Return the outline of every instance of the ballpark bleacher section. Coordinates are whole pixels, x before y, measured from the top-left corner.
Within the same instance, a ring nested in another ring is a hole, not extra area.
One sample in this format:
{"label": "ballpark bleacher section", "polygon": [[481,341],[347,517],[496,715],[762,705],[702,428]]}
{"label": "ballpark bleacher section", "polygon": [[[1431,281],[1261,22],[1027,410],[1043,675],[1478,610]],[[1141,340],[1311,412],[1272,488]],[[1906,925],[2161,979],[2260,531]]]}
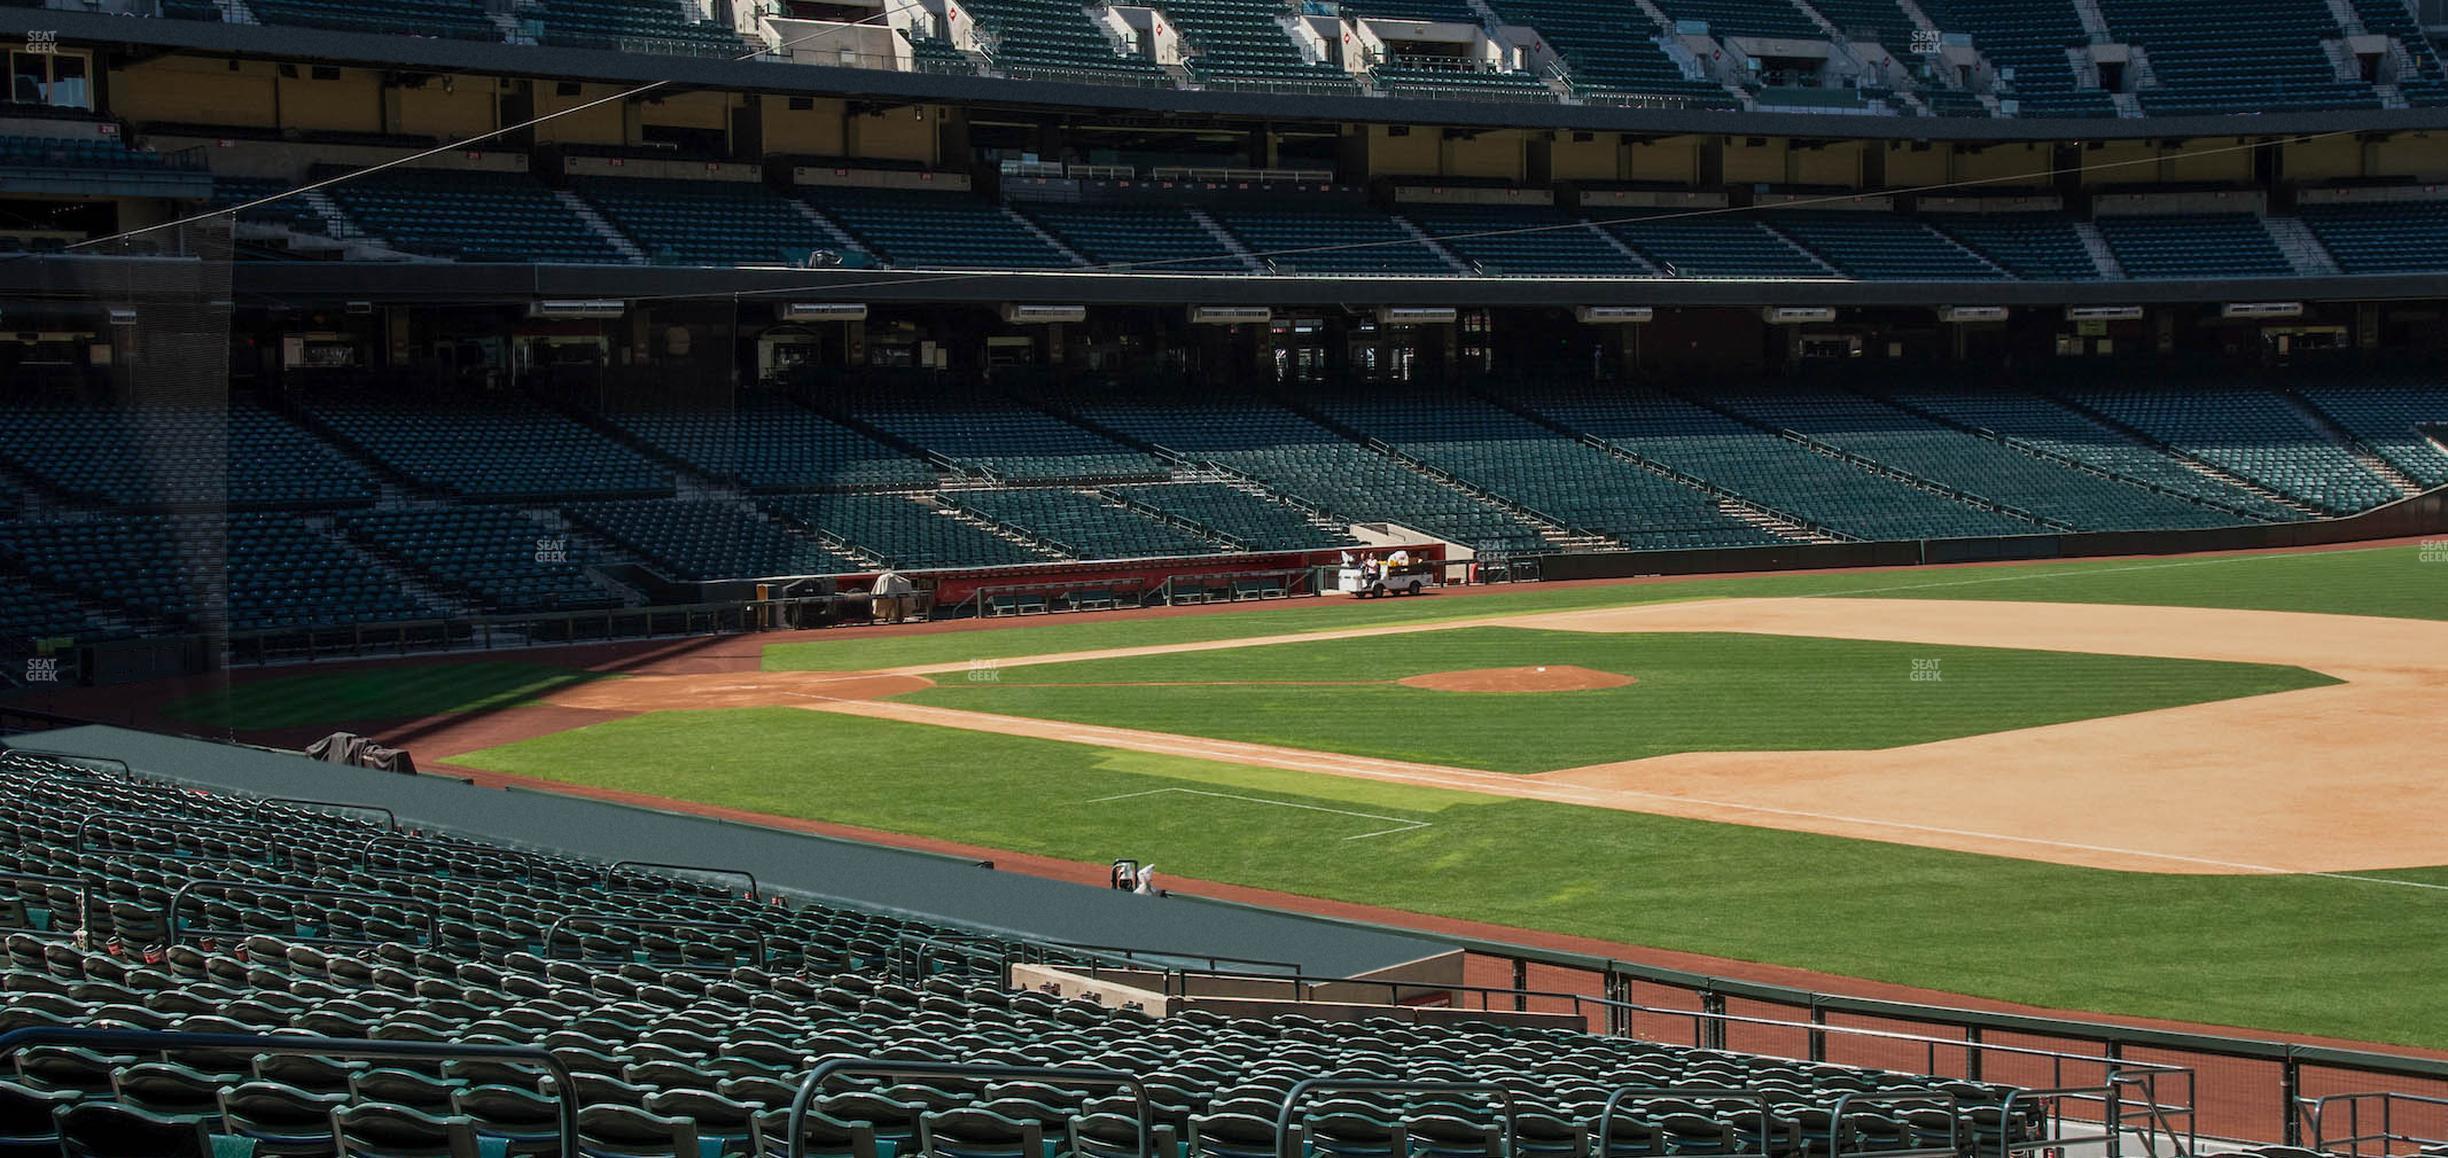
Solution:
{"label": "ballpark bleacher section", "polygon": [[[1003,202],[964,192],[817,186],[780,188],[759,182],[583,177],[560,192],[525,174],[402,169],[332,187],[333,212],[352,238],[370,239],[419,260],[713,266],[805,265],[819,251],[886,268],[1301,276],[1528,277],[2090,282],[2105,276],[2083,243],[2083,218],[2057,210],[1999,213],[1751,208],[1664,209],[1425,203],[1376,206],[1345,198],[1243,195],[1210,204]],[[2448,200],[2394,200],[2311,204],[2268,218],[2252,213],[2101,215],[2093,221],[2127,278],[2284,277],[2297,274],[2271,230],[2301,223],[2346,276],[2448,269]],[[335,222],[299,198],[245,211],[243,221],[326,235]],[[219,177],[210,205],[230,207],[281,192],[281,182]]]}
{"label": "ballpark bleacher section", "polygon": [[1642,550],[2249,525],[2356,513],[2448,481],[2448,392],[2422,376],[2375,381],[2311,378],[2293,392],[2254,386],[1975,388],[1942,378],[1881,382],[1877,391],[1790,387],[1683,393],[1640,387],[1483,384],[1475,392],[1413,385],[1398,393],[1342,385],[1284,396],[1067,387],[1017,395],[832,392],[818,408],[786,394],[749,394],[724,407],[586,405],[534,396],[319,389],[267,407],[158,411],[42,401],[0,414],[0,576],[11,585],[19,640],[63,632],[89,638],[220,624],[237,633],[634,606],[646,598],[621,577],[631,567],[677,582],[1339,549],[1356,544],[1354,524],[1391,526],[1497,557],[1569,549]]}
{"label": "ballpark bleacher section", "polygon": [[[30,1046],[0,1090],[19,1139],[37,1147],[192,1158],[242,1149],[370,1155],[542,1153],[559,1144],[559,1099],[571,1098],[584,1153],[779,1154],[788,1142],[789,1110],[818,1053],[893,1063],[1127,1067],[1142,1078],[1156,1153],[1226,1158],[1270,1146],[1293,1082],[1329,1074],[1402,1082],[1505,1082],[1522,1139],[1579,1153],[1616,1088],[1720,1087],[1740,1095],[1619,1099],[1609,1136],[1662,1150],[1802,1152],[1813,1130],[1866,1153],[1963,1140],[1975,1150],[2043,1137],[2043,1115],[2006,1086],[1678,1046],[1549,1026],[1260,1020],[1197,1012],[1169,1018],[1009,988],[996,963],[1008,957],[1085,967],[1092,953],[864,907],[855,899],[739,895],[729,881],[391,827],[326,809],[97,773],[89,760],[0,751],[0,782],[14,801],[10,872],[88,882],[76,888],[13,882],[0,902],[11,1026],[104,1026],[187,1033],[306,1035],[541,1047],[571,1075],[568,1085],[528,1059],[291,1057],[238,1045]],[[816,1090],[799,1139],[817,1154],[1119,1155],[1139,1152],[1135,1098],[1043,1081],[953,1075],[848,1081]],[[1424,1146],[1495,1146],[1501,1119],[1485,1098],[1421,1091],[1337,1094],[1296,1108],[1295,1139],[1322,1152],[1405,1154]],[[905,950],[916,942],[962,948],[921,960]],[[1860,1109],[1837,1120],[1828,1111],[1849,1094]]]}

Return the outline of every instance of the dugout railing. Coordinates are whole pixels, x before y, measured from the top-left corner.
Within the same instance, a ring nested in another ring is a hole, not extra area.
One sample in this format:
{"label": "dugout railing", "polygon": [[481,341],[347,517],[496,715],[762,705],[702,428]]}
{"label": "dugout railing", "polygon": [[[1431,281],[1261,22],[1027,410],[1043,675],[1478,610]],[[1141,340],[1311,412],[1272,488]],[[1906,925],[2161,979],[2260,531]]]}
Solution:
{"label": "dugout railing", "polygon": [[2392,1158],[2403,1155],[2434,1155],[2448,1152],[2448,1097],[2376,1091],[2305,1098],[2299,1109],[2308,1148],[2354,1158]]}
{"label": "dugout railing", "polygon": [[[1932,1058],[1939,1075],[2037,1087],[2051,1083],[2053,1065],[2027,1059],[2058,1057],[2116,1064],[2132,1074],[2153,1066],[2190,1074],[2189,1097],[2171,1088],[2133,1098],[2146,1112],[2164,1115],[2163,1135],[2307,1146],[2312,1138],[2304,1105],[2342,1095],[2448,1100],[2448,1060],[2205,1032],[1848,996],[1485,939],[1440,935],[1465,953],[1468,976],[1509,976],[1510,985],[1450,987],[1459,999],[1498,1002],[1515,1010],[1565,1012],[1602,1009],[1607,1001],[1651,1011],[1635,1015],[1653,1021],[1677,1012],[1687,1024],[1718,1027],[1700,1037],[1701,1046],[1809,1059],[1815,1041],[1826,1046],[1824,1061],[1905,1069]],[[1312,920],[1382,932],[1405,932],[1401,927],[1313,915]],[[1194,903],[1250,908],[1255,905],[1173,894]]]}
{"label": "dugout railing", "polygon": [[[1522,1012],[1563,1012],[1582,1018],[1592,1032],[1711,1050],[1732,1049],[1805,1061],[1897,1070],[1979,1082],[1996,1081],[2051,1092],[2051,1113],[2087,1123],[2105,1134],[2135,1137],[2147,1153],[2193,1154],[2198,1148],[2195,1072],[2183,1065],[1832,1024],[1647,1005],[1577,992],[1355,978],[1320,978],[1183,966],[1165,969],[1158,983],[1166,1000],[1193,997],[1198,978],[1222,978],[1244,988],[1284,987],[1287,1001],[1317,1001],[1327,989],[1383,992],[1385,1005],[1495,1011],[1501,1003]],[[2092,1116],[2066,1115],[2068,1105],[2090,1107]],[[1075,967],[1093,979],[1103,971],[1094,964]],[[1133,972],[1153,971],[1138,963]]]}

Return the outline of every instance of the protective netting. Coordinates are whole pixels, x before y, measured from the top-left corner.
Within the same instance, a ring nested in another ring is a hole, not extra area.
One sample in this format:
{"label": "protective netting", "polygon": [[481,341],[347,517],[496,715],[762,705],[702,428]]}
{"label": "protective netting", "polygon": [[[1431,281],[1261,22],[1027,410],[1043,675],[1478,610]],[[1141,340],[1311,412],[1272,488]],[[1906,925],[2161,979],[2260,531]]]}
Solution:
{"label": "protective netting", "polygon": [[14,607],[0,639],[0,673],[32,690],[133,674],[170,674],[183,666],[178,654],[219,656],[229,629],[230,527],[234,471],[243,471],[243,448],[233,441],[230,382],[233,277],[231,224],[218,217],[31,258],[0,306],[0,335],[8,342],[5,405],[0,407],[0,479],[18,494],[0,496],[0,591]]}

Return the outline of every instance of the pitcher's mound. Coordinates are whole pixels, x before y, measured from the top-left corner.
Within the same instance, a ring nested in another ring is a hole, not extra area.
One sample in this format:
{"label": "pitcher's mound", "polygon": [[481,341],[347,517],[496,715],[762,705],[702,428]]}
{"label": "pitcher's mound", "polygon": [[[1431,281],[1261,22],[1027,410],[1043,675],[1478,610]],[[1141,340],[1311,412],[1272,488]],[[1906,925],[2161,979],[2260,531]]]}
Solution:
{"label": "pitcher's mound", "polygon": [[1398,680],[1401,685],[1430,690],[1473,693],[1525,693],[1593,690],[1625,686],[1636,682],[1634,677],[1568,665],[1552,665],[1543,667],[1519,667],[1439,672],[1408,677]]}

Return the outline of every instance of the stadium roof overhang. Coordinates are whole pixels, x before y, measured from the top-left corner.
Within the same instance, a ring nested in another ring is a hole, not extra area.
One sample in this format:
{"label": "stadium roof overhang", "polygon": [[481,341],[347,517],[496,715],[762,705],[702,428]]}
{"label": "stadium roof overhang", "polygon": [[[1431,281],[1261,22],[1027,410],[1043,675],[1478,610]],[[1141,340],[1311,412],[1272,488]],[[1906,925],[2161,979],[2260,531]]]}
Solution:
{"label": "stadium roof overhang", "polygon": [[1860,308],[1955,306],[2179,305],[2250,301],[2349,301],[2438,300],[2448,296],[2448,282],[2436,274],[2158,281],[1996,282],[1568,278],[1244,277],[848,269],[752,269],[430,263],[240,262],[226,283],[206,265],[178,260],[45,256],[0,260],[0,297],[175,300],[227,290],[240,307],[278,305],[309,307],[355,301],[397,305],[520,305],[541,300],[617,300],[643,304],[734,301],[759,307],[786,302],[959,303],[1055,302],[1094,306],[1262,305],[1280,307],[1367,308],[1389,305],[1471,308],[1565,308],[1592,305],[1690,307],[1830,306]]}
{"label": "stadium roof overhang", "polygon": [[1425,124],[1668,135],[1694,133],[1823,138],[1973,141],[2069,141],[2290,135],[2342,130],[2407,131],[2448,128],[2448,107],[2147,118],[2025,119],[1853,116],[1551,105],[1532,103],[1322,97],[1313,93],[1188,91],[704,58],[280,27],[227,24],[26,8],[0,8],[0,36],[18,38],[31,31],[55,32],[62,43],[179,50],[215,55],[494,75],[638,84],[655,81],[726,90],[1114,114],[1163,114],[1255,120]]}

